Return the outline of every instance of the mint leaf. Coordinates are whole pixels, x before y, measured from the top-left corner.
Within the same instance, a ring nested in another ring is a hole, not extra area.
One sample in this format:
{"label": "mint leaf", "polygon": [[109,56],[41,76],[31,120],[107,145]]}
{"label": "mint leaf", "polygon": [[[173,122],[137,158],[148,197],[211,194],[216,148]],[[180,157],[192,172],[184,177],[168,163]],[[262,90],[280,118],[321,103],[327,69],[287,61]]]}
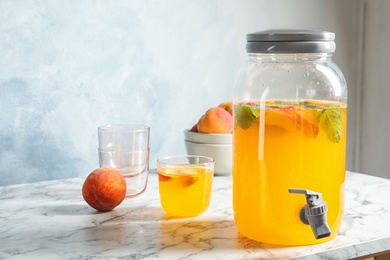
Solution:
{"label": "mint leaf", "polygon": [[244,105],[243,105],[236,107],[236,108],[234,112],[235,118],[238,124],[241,128],[245,130],[249,128],[252,124],[256,118],[249,106]]}
{"label": "mint leaf", "polygon": [[276,100],[275,99],[274,104],[281,106],[281,105],[285,106],[290,105],[295,105],[296,103],[295,101],[285,100]]}
{"label": "mint leaf", "polygon": [[309,101],[301,101],[300,103],[299,101],[299,106],[306,108],[319,109],[324,108],[324,106],[319,105]]}
{"label": "mint leaf", "polygon": [[328,139],[332,142],[337,143],[341,140],[342,134],[342,120],[340,111],[335,107],[330,107],[332,108],[323,109],[319,115],[319,121],[320,125],[327,133]]}

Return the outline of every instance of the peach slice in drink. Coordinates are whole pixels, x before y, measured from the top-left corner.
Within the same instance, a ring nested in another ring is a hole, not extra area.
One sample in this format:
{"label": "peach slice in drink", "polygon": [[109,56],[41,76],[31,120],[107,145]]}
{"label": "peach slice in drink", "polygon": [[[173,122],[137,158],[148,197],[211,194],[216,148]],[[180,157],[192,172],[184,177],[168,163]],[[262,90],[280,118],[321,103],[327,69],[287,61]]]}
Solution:
{"label": "peach slice in drink", "polygon": [[196,183],[199,179],[199,177],[197,176],[193,176],[196,174],[200,174],[195,170],[197,169],[189,169],[191,168],[185,170],[187,171],[184,173],[183,174],[182,170],[178,170],[174,173],[170,173],[170,175],[169,176],[159,173],[158,174],[159,181],[162,182],[174,180],[180,181],[178,182],[184,187],[188,187]]}
{"label": "peach slice in drink", "polygon": [[289,112],[289,110],[274,109],[270,109],[265,112],[265,124],[271,126],[275,126],[283,129],[289,131],[293,131],[298,129],[299,125],[299,120],[297,120],[297,115],[294,113]]}
{"label": "peach slice in drink", "polygon": [[183,176],[185,177],[181,177],[181,181],[184,186],[188,187],[196,183],[199,179],[199,177],[193,176]]}
{"label": "peach slice in drink", "polygon": [[160,173],[158,173],[158,178],[160,182],[169,181],[173,178],[172,177],[164,175]]}
{"label": "peach slice in drink", "polygon": [[300,129],[304,132],[306,136],[314,138],[318,135],[319,127],[317,123],[314,118],[309,119],[302,116],[292,108],[285,108],[281,109],[270,109],[265,112],[265,125],[278,127],[287,131],[295,131]]}
{"label": "peach slice in drink", "polygon": [[314,113],[309,113],[305,114],[305,117],[301,116],[297,114],[297,118],[299,118],[300,122],[301,128],[304,134],[309,137],[313,138],[317,137],[319,130],[319,125],[317,121],[319,121],[313,116],[310,115],[318,114],[314,112],[316,111],[311,111]]}

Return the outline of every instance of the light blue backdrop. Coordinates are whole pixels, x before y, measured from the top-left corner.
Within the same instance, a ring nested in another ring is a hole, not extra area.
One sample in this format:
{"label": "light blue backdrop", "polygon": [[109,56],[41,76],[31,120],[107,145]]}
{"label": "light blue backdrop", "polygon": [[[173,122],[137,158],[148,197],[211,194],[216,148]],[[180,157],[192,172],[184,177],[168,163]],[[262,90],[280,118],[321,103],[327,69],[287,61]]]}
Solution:
{"label": "light blue backdrop", "polygon": [[[144,123],[151,126],[151,168],[155,167],[155,160],[161,156],[185,153],[182,130],[191,127],[208,108],[232,99],[233,83],[237,71],[245,60],[245,33],[271,28],[297,26],[333,30],[334,24],[314,23],[309,24],[297,13],[295,19],[282,15],[289,12],[281,1],[168,0],[164,1],[22,1],[2,0],[0,4],[0,175],[0,185],[82,176],[86,175],[98,166],[97,151],[97,126],[114,123]],[[327,13],[319,11],[310,15],[326,22],[331,9]],[[299,1],[307,7],[308,1]]]}

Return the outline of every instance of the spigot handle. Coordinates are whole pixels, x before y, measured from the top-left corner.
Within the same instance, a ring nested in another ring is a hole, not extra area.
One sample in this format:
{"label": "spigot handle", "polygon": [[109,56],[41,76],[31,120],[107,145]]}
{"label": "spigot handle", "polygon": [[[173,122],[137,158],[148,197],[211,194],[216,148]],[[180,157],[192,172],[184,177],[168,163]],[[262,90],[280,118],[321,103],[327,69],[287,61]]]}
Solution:
{"label": "spigot handle", "polygon": [[318,205],[321,203],[322,203],[322,194],[310,190],[304,189],[288,188],[289,193],[299,194],[303,194],[305,195],[307,204],[311,207]]}
{"label": "spigot handle", "polygon": [[322,195],[323,194],[304,189],[288,188],[289,193],[298,194],[304,194],[306,198],[307,205],[302,208],[300,212],[300,218],[303,223],[311,226],[311,228],[316,239],[327,237],[331,235],[331,231],[327,223],[327,214],[326,216],[327,208],[326,203],[322,199]]}

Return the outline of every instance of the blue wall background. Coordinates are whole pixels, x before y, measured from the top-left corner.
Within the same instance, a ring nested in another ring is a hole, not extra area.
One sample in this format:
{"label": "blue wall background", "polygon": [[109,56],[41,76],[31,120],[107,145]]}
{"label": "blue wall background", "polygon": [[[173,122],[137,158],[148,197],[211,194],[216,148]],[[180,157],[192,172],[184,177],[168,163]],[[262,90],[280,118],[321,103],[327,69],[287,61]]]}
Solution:
{"label": "blue wall background", "polygon": [[[343,16],[342,11],[337,11],[336,1],[322,1],[313,4],[309,1],[297,1],[291,4],[286,1],[247,1],[197,0],[183,1],[177,0],[109,1],[18,1],[2,0],[0,7],[0,185],[84,176],[98,166],[97,151],[97,125],[123,123],[143,123],[151,126],[151,168],[155,167],[155,160],[160,156],[185,153],[182,130],[191,127],[208,108],[228,100],[232,100],[233,84],[236,73],[245,60],[245,34],[251,32],[276,27],[304,27],[339,31],[338,21],[333,18]],[[310,8],[311,12],[301,9],[293,13],[289,11],[297,4]]]}

